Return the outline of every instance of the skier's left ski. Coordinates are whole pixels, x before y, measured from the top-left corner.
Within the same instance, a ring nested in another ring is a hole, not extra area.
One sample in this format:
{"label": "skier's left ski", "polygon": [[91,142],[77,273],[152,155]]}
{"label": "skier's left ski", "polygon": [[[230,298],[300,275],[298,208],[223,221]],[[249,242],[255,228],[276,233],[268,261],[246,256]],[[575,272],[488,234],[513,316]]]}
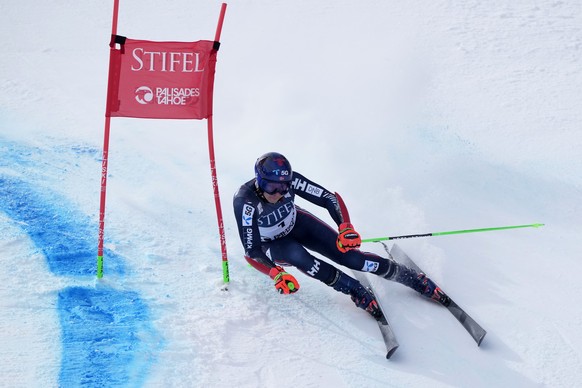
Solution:
{"label": "skier's left ski", "polygon": [[[451,313],[463,326],[476,342],[479,347],[486,334],[486,331],[458,305],[451,299],[451,303],[446,307]],[[390,252],[390,256],[395,260],[419,272],[423,272],[401,248],[394,244]]]}
{"label": "skier's left ski", "polygon": [[[386,311],[382,306],[364,272],[352,271],[357,280],[365,287],[371,290],[376,297],[376,300],[382,313],[382,318],[376,320],[386,346],[387,352],[386,357],[388,360],[397,349],[399,345],[388,321],[386,317]],[[341,210],[341,214],[344,222],[350,223],[350,218],[348,210],[341,196],[336,191],[335,195]]]}
{"label": "skier's left ski", "polygon": [[389,359],[399,346],[395,336],[389,323],[386,317],[386,310],[382,306],[380,301],[373,289],[370,283],[364,272],[353,271],[354,275],[359,282],[365,287],[371,290],[375,297],[379,307],[382,313],[382,317],[376,320],[386,346],[387,351],[386,358]]}

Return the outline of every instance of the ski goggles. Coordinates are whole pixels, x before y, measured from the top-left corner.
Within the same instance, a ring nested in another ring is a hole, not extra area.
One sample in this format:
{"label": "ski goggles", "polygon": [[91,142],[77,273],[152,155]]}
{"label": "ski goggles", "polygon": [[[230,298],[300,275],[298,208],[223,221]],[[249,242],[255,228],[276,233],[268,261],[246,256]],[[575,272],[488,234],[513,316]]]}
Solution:
{"label": "ski goggles", "polygon": [[260,182],[260,186],[263,191],[271,195],[278,193],[284,195],[289,191],[290,187],[290,182],[278,182],[270,181],[263,179]]}

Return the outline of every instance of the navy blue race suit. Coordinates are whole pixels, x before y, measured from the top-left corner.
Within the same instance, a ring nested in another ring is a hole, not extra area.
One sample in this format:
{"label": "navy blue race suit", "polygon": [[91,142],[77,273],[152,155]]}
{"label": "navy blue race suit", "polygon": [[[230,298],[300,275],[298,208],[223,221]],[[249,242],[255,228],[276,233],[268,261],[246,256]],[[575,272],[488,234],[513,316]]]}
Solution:
{"label": "navy blue race suit", "polygon": [[371,253],[354,250],[343,253],[338,250],[336,243],[339,232],[312,214],[296,205],[294,201],[296,195],[314,204],[327,209],[331,217],[338,226],[344,221],[336,196],[326,189],[294,171],[292,175],[291,188],[277,203],[273,204],[266,201],[254,178],[242,185],[235,195],[233,205],[241,240],[247,257],[270,269],[278,265],[292,265],[308,275],[330,285],[338,275],[338,270],[330,264],[315,257],[309,251],[316,252],[336,263],[354,270],[370,272],[391,279],[398,266],[392,261]]}

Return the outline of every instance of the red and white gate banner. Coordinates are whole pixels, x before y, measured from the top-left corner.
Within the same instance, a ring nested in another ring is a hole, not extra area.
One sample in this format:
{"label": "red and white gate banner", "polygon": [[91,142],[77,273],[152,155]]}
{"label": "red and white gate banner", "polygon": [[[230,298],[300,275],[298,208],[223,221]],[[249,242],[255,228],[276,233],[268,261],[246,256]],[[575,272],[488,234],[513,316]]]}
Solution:
{"label": "red and white gate banner", "polygon": [[106,117],[123,117],[169,119],[204,119],[212,115],[212,104],[214,77],[218,44],[217,42],[204,40],[193,42],[160,42],[141,40],[135,40],[115,35],[112,39],[112,49],[110,61]]}

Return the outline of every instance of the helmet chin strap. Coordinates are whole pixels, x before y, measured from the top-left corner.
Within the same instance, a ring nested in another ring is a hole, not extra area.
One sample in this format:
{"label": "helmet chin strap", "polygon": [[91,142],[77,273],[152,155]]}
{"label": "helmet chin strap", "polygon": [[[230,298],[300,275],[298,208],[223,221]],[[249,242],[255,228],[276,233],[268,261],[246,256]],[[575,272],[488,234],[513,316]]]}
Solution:
{"label": "helmet chin strap", "polygon": [[257,179],[255,179],[255,184],[254,182],[255,190],[256,194],[262,199],[263,199],[268,202],[268,201],[264,195],[264,191],[259,187]]}

